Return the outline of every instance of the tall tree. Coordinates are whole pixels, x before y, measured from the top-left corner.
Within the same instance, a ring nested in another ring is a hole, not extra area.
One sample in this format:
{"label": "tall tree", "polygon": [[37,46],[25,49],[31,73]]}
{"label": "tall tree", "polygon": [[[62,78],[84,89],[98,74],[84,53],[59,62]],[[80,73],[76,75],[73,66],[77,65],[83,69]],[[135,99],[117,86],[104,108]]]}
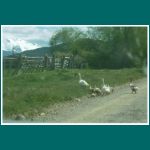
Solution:
{"label": "tall tree", "polygon": [[[63,28],[55,33],[52,37],[50,41],[51,47],[52,45],[54,51],[58,50],[61,52],[69,53],[75,55],[77,55],[81,57],[88,62],[90,67],[93,68],[114,68],[135,67],[140,67],[145,63],[146,65],[147,53],[147,28],[145,27],[89,27],[86,33],[81,30],[78,28],[71,28],[65,27],[67,28]],[[59,49],[58,47],[59,44]]]}
{"label": "tall tree", "polygon": [[73,42],[82,37],[83,37],[83,33],[77,28],[67,27],[66,27],[62,28],[63,29],[57,31],[51,38],[50,41],[50,45],[52,46],[60,44],[68,44]]}

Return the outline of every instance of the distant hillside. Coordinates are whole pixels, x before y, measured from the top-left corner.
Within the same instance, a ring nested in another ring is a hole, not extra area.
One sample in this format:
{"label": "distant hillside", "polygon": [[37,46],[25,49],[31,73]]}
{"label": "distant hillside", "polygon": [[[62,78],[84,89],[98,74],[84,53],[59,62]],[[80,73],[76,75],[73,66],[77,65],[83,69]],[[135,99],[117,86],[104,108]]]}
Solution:
{"label": "distant hillside", "polygon": [[[63,46],[61,45],[53,47],[43,47],[35,49],[29,50],[28,50],[21,52],[21,55],[22,54],[29,57],[34,57],[45,56],[43,55],[48,54],[50,56],[52,53],[54,51],[61,52],[59,51],[64,52],[65,51]],[[9,56],[13,55],[12,54],[12,51],[10,50],[11,51],[5,50],[3,50],[3,55],[4,57]],[[15,53],[15,55],[18,55],[19,53]]]}
{"label": "distant hillside", "polygon": [[34,57],[44,56],[46,54],[51,55],[51,52],[50,47],[42,47],[40,48],[39,48],[31,50],[24,51],[20,54],[23,54],[27,56]]}
{"label": "distant hillside", "polygon": [[12,55],[12,51],[3,50],[3,57],[4,57]]}
{"label": "distant hillside", "polygon": [[32,56],[36,57],[40,56],[44,56],[46,54],[50,55],[48,56],[52,55],[53,52],[55,52],[55,54],[60,54],[58,53],[63,54],[68,54],[69,52],[69,50],[65,44],[60,44],[55,46],[49,47],[43,47],[31,50],[28,50],[21,53],[24,54],[24,55],[32,57]]}

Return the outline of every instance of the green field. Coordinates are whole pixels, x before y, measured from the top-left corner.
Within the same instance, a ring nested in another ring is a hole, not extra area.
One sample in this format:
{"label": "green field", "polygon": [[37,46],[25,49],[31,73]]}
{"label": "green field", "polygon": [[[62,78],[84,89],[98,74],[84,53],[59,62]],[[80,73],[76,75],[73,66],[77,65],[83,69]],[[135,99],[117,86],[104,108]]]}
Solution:
{"label": "green field", "polygon": [[42,72],[13,74],[9,70],[4,70],[3,81],[3,109],[4,117],[7,118],[11,117],[15,114],[24,114],[26,117],[33,116],[37,113],[42,112],[43,108],[46,108],[55,103],[66,101],[71,101],[75,98],[84,96],[88,94],[88,89],[80,87],[78,83],[79,78],[78,77],[78,72],[82,73],[81,74],[83,79],[84,79],[93,86],[95,85],[100,87],[102,83],[100,78],[105,78],[105,82],[110,85],[115,87],[115,86],[123,84],[128,82],[130,78],[139,79],[143,77],[144,75],[141,69],[131,69],[109,70],[88,70],[90,69],[84,70],[75,69],[71,70],[62,70],[46,71]]}

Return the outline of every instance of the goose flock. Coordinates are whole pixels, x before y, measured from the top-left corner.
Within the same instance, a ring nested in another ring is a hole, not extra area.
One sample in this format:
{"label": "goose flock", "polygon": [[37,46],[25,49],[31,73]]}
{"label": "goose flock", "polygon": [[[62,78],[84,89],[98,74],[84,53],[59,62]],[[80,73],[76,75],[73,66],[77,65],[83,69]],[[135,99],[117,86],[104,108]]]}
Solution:
{"label": "goose flock", "polygon": [[[78,73],[79,77],[79,85],[82,87],[84,87],[88,89],[90,94],[90,97],[103,96],[109,95],[110,94],[114,92],[114,87],[110,86],[109,84],[105,84],[104,78],[100,79],[102,80],[102,85],[101,87],[97,87],[96,85],[92,87],[88,82],[83,79],[82,80],[81,73]],[[133,95],[134,92],[136,94],[139,89],[140,88],[136,86],[133,82],[134,81],[130,81],[129,86]]]}

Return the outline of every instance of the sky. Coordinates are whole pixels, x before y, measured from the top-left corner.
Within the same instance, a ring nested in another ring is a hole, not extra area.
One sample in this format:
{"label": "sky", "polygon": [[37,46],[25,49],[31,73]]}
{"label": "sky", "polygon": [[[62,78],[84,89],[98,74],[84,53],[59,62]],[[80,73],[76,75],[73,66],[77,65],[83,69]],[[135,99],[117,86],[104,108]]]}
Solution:
{"label": "sky", "polygon": [[56,27],[42,26],[3,26],[2,29],[2,49],[5,50],[11,50],[13,46],[20,46],[20,47],[24,52],[24,50],[28,50],[37,48],[47,46],[49,46],[49,41],[51,37],[60,27]]}
{"label": "sky", "polygon": [[[9,26],[5,25],[6,26],[2,26],[2,50],[11,50],[14,46],[18,46],[20,47],[22,51],[34,49],[41,47],[48,47],[49,45],[49,41],[53,34],[58,30],[62,28],[62,26],[35,26],[37,25],[31,26],[26,25],[22,26],[18,26],[10,25]],[[86,27],[80,27],[84,30],[85,30]]]}

